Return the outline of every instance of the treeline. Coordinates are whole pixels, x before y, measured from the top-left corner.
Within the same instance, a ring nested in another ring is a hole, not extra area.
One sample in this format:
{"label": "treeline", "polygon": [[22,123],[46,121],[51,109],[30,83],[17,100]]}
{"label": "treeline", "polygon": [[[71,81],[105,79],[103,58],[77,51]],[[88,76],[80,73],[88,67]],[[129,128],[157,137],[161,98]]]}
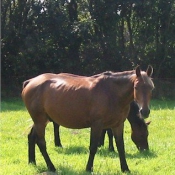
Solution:
{"label": "treeline", "polygon": [[175,75],[175,1],[173,0],[87,0],[3,0],[1,3],[1,51],[2,65],[1,69],[2,75],[2,85],[6,85],[21,84],[24,80],[45,72],[52,72],[57,73],[62,72],[66,72],[85,75],[90,75],[107,70],[118,71],[129,70],[140,64],[145,69],[149,63],[154,67],[154,77],[161,78],[173,78]]}

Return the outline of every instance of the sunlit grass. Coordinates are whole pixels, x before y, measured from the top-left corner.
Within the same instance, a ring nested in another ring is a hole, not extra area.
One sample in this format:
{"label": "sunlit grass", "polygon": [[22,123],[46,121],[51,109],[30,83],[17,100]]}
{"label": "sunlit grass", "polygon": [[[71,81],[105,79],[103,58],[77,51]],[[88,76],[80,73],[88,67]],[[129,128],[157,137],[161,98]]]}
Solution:
{"label": "sunlit grass", "polygon": [[[157,175],[162,174],[166,175],[175,174],[175,170],[174,166],[175,160],[175,106],[173,101],[165,101],[153,100],[151,103],[151,112],[150,117],[146,120],[151,120],[151,124],[149,126],[149,142],[150,150],[143,153],[139,153],[130,138],[130,127],[127,121],[125,123],[125,141],[126,157],[132,175],[147,175],[152,174]],[[36,156],[37,166],[32,165],[28,165],[28,150],[27,137],[32,121],[23,104],[20,99],[12,99],[3,101],[2,102],[2,108],[0,122],[0,161],[1,169],[0,174],[5,175],[33,175],[48,171],[44,159],[36,146]],[[89,152],[88,148],[89,146],[89,136],[90,130],[88,129],[76,130],[68,129],[61,127],[61,137],[63,148],[57,148],[54,146],[53,135],[53,128],[52,123],[49,123],[46,130],[47,150],[57,170],[57,173],[63,175],[89,175],[85,170]],[[105,142],[105,146],[99,149],[94,161],[94,175],[110,175],[121,174],[120,167],[118,156],[118,152],[112,153],[108,151],[108,140],[106,137]]]}

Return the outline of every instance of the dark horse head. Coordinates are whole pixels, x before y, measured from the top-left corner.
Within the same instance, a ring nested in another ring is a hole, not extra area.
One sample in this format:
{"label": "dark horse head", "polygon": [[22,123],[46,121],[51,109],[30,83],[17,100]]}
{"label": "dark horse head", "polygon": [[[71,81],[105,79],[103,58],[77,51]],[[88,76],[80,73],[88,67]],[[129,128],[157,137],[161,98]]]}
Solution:
{"label": "dark horse head", "polygon": [[140,110],[140,112],[144,119],[148,117],[150,113],[149,104],[151,97],[152,91],[154,87],[154,85],[151,79],[151,76],[153,72],[153,68],[150,66],[149,65],[146,72],[143,72],[141,71],[139,65],[136,69],[136,80],[134,82],[134,100],[138,103]]}
{"label": "dark horse head", "polygon": [[149,126],[150,122],[145,122],[141,115],[139,111],[139,107],[137,103],[134,100],[130,105],[130,111],[127,118],[131,126],[131,138],[132,140],[135,144],[138,149],[138,150],[142,151],[145,150],[149,150],[148,139],[148,124]]}

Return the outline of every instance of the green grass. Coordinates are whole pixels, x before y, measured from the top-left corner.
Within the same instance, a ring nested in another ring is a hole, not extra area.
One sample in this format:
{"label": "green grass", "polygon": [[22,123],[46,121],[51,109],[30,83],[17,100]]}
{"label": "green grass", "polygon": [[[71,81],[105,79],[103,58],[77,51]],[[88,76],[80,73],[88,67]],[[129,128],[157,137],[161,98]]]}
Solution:
{"label": "green grass", "polygon": [[[162,175],[160,174],[167,175],[175,174],[175,105],[174,101],[165,101],[153,100],[151,103],[151,112],[149,120],[153,121],[149,126],[149,142],[150,150],[143,153],[138,152],[138,151],[130,138],[130,127],[127,121],[125,123],[125,136],[124,134],[125,143],[126,157],[131,173],[127,174],[140,175]],[[21,100],[19,99],[11,99],[7,100],[3,100],[1,104],[0,131],[0,164],[1,166],[0,175],[35,175],[47,171],[46,164],[37,147],[36,148],[36,156],[37,166],[32,165],[28,165],[28,153],[27,135],[29,131],[29,127],[32,123],[32,122]],[[57,173],[61,175],[87,175],[91,173],[85,173],[85,169],[89,152],[88,148],[89,146],[89,129],[75,130],[68,129],[61,127],[61,137],[64,148],[55,148],[53,140],[53,128],[52,123],[49,123],[46,130],[47,149],[52,161],[57,169]],[[121,174],[120,167],[117,150],[114,154],[107,150],[108,144],[108,140],[106,138],[104,147],[100,148],[97,153],[94,162],[94,171],[93,175],[108,175]]]}

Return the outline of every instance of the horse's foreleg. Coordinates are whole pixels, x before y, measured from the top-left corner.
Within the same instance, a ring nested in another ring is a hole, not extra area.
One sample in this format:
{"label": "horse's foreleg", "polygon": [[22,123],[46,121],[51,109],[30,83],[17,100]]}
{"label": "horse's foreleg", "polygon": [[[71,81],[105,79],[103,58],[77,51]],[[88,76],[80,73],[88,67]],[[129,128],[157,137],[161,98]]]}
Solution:
{"label": "horse's foreleg", "polygon": [[33,126],[29,134],[28,135],[28,153],[29,163],[31,163],[36,164],[35,155],[35,148],[36,138],[36,134],[34,130],[34,126]]}
{"label": "horse's foreleg", "polygon": [[54,132],[54,138],[55,146],[62,147],[61,140],[60,139],[60,135],[59,131],[60,125],[56,124],[58,123],[53,122]]}
{"label": "horse's foreleg", "polygon": [[113,134],[111,129],[107,129],[107,132],[109,140],[109,149],[110,151],[114,151],[113,140]]}
{"label": "horse's foreleg", "polygon": [[95,155],[97,151],[98,145],[99,140],[101,135],[102,129],[101,122],[97,122],[99,123],[94,123],[92,127],[91,125],[90,141],[90,145],[89,150],[90,150],[88,162],[86,167],[86,171],[93,171],[93,164]]}
{"label": "horse's foreleg", "polygon": [[115,138],[117,148],[119,155],[121,168],[122,172],[129,171],[129,169],[126,161],[125,154],[124,141],[123,137],[123,133],[124,123],[121,124],[121,125],[116,128],[112,128],[113,133]]}

